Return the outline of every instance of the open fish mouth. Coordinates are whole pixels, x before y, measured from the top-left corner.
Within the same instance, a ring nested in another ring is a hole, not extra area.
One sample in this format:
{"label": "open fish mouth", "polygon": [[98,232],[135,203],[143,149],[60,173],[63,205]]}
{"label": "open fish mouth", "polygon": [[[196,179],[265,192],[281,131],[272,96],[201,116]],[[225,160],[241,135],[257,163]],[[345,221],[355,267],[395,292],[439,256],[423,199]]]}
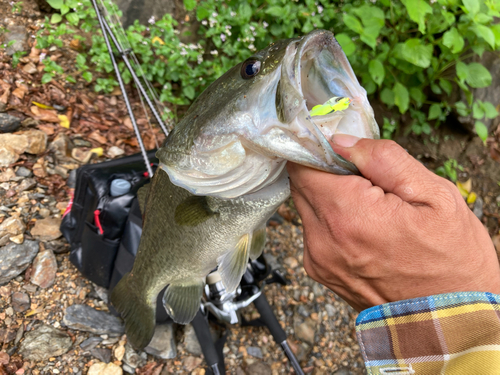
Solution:
{"label": "open fish mouth", "polygon": [[[283,62],[280,82],[276,95],[278,117],[281,121],[292,124],[290,131],[304,147],[310,150],[316,150],[316,156],[324,161],[329,165],[336,164],[335,173],[359,173],[353,164],[345,160],[335,153],[327,140],[335,134],[348,134],[363,138],[379,138],[379,132],[378,127],[374,119],[373,111],[367,99],[366,92],[360,85],[343,51],[331,32],[319,30],[305,36],[289,47]],[[312,115],[311,111],[314,107],[323,105],[333,98],[338,100],[343,99],[347,106],[339,110],[324,111],[322,115]],[[322,149],[317,150],[319,143]]]}

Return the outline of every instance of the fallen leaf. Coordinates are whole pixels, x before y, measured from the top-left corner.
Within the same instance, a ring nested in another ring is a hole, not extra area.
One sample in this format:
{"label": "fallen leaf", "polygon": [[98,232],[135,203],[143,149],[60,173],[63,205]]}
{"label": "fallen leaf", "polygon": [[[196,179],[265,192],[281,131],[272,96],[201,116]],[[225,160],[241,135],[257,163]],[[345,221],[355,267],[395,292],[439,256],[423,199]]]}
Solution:
{"label": "fallen leaf", "polygon": [[467,198],[470,192],[472,187],[472,183],[471,179],[470,179],[465,182],[462,183],[458,181],[456,182],[456,186],[457,186],[461,194],[464,198]]}
{"label": "fallen leaf", "polygon": [[133,130],[133,127],[132,122],[130,118],[130,117],[127,116],[124,120],[123,123],[128,129]]}
{"label": "fallen leaf", "polygon": [[90,150],[90,152],[95,154],[99,157],[101,157],[103,155],[104,151],[102,147],[97,147],[99,148],[94,148]]}
{"label": "fallen leaf", "polygon": [[107,138],[101,135],[99,131],[95,131],[91,133],[89,133],[91,134],[87,137],[98,142],[102,144],[106,144],[107,142]]}
{"label": "fallen leaf", "polygon": [[37,127],[48,135],[53,135],[55,132],[54,126],[47,124],[39,124]]}
{"label": "fallen leaf", "polygon": [[32,104],[33,104],[38,107],[42,109],[48,109],[50,110],[55,109],[51,106],[47,105],[33,101],[32,100]]}
{"label": "fallen leaf", "polygon": [[25,95],[28,91],[24,86],[21,86],[17,88],[12,92],[12,96],[13,95],[17,97],[22,100],[23,99]]}
{"label": "fallen leaf", "polygon": [[152,43],[153,45],[156,41],[157,42],[162,45],[166,44],[165,43],[160,37],[156,36],[152,38]]}
{"label": "fallen leaf", "polygon": [[65,115],[58,115],[58,117],[60,121],[60,126],[69,129],[70,127],[70,122],[67,116]]}
{"label": "fallen leaf", "polygon": [[493,235],[492,240],[494,245],[498,253],[499,251],[500,253],[500,234],[498,234],[494,236]]}
{"label": "fallen leaf", "polygon": [[475,202],[477,198],[477,194],[473,192],[472,192],[468,195],[467,199],[467,203],[470,204],[474,203]]}
{"label": "fallen leaf", "polygon": [[54,110],[40,109],[42,108],[35,106],[30,107],[31,111],[35,116],[35,118],[41,121],[48,122],[56,123],[60,123],[60,120],[57,115],[57,112]]}

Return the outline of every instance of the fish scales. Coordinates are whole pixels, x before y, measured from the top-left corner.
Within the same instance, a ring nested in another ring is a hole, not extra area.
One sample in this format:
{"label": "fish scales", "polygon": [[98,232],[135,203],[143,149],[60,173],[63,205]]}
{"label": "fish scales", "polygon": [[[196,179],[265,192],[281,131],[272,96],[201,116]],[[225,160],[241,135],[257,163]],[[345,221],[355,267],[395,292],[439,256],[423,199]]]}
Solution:
{"label": "fish scales", "polygon": [[[167,312],[175,322],[185,324],[192,320],[199,308],[206,276],[217,267],[227,292],[236,289],[250,259],[258,257],[265,245],[265,223],[290,193],[285,163],[291,161],[331,173],[344,174],[358,173],[356,167],[335,153],[328,142],[332,135],[341,133],[377,139],[379,131],[364,90],[359,84],[341,48],[330,31],[316,30],[303,37],[276,42],[228,71],[204,91],[192,105],[182,120],[169,135],[157,153],[160,163],[146,194],[143,190],[139,196],[146,195],[143,231],[134,267],[118,284],[111,294],[111,302],[124,318],[129,342],[136,348],[144,348],[153,336],[155,323],[155,304],[159,293],[168,285],[162,300]],[[341,110],[321,111],[321,115],[311,115],[312,108],[326,108],[334,98],[346,98]]]}

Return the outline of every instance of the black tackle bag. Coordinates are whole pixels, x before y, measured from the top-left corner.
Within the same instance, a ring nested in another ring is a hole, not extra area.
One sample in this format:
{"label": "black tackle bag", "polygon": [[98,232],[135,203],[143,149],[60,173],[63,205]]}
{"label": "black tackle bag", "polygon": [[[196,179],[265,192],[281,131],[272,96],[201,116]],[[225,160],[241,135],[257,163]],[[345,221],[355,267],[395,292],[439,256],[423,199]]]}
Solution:
{"label": "black tackle bag", "polygon": [[[101,163],[85,165],[77,169],[74,195],[68,211],[63,217],[61,225],[61,232],[70,244],[70,260],[85,277],[102,287],[109,288],[113,272],[117,253],[124,236],[130,236],[134,233],[124,232],[131,208],[137,200],[137,190],[150,180],[141,154],[130,156]],[[111,182],[116,179],[124,179],[131,183],[130,192],[117,196],[110,196],[110,190]],[[148,153],[148,158],[153,165],[158,163],[154,150]],[[134,246],[138,247],[140,232],[135,239]],[[142,219],[139,212],[139,228],[142,228]],[[133,265],[132,257],[129,267]]]}

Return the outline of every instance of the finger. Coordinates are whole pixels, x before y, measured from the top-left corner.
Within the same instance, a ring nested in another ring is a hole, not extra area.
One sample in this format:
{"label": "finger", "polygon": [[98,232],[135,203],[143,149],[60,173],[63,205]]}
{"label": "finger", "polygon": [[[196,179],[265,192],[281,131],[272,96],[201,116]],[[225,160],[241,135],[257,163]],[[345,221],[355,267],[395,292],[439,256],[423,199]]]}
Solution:
{"label": "finger", "polygon": [[348,135],[339,134],[334,136],[332,140],[332,146],[336,152],[356,165],[363,176],[369,180],[375,185],[380,187],[386,192],[393,193],[409,203],[427,203],[444,188],[449,193],[449,187],[438,177],[410,155],[400,146],[393,141],[385,140],[361,139]]}

